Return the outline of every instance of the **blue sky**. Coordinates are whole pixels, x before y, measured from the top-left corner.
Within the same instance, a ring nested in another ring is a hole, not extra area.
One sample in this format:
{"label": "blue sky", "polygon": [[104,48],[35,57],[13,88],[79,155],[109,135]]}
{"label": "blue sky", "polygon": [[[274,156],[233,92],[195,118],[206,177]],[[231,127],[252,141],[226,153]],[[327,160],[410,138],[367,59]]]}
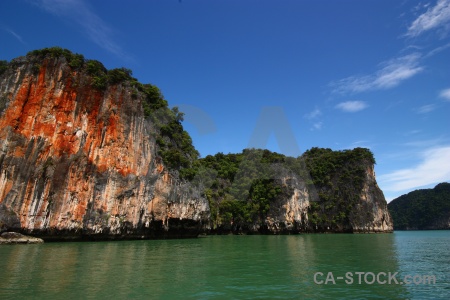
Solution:
{"label": "blue sky", "polygon": [[437,183],[450,180],[450,0],[426,1],[324,1],[256,1],[218,0],[100,1],[50,0],[26,1],[0,0],[0,59],[8,60],[43,47],[60,46],[82,54],[87,58],[101,60],[107,68],[126,67],[133,70],[133,75],[142,82],[158,85],[171,105],[180,107],[186,114],[184,125],[202,156],[219,152],[238,152],[250,146],[263,147],[290,155],[297,155],[314,146],[331,148],[335,150],[368,147],[375,153],[377,181],[389,200],[414,189],[432,187]]}

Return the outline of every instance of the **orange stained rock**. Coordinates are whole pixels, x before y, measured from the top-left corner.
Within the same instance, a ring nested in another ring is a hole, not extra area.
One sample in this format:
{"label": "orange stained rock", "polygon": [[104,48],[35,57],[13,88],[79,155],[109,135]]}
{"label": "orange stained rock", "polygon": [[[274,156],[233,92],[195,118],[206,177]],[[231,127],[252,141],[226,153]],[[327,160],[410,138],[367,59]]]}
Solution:
{"label": "orange stained rock", "polygon": [[[136,169],[138,157],[131,152],[135,151],[132,142],[124,136],[123,119],[111,110],[104,109],[113,103],[120,108],[124,95],[112,99],[113,96],[106,97],[103,93],[94,89],[78,90],[72,86],[70,75],[64,84],[47,79],[49,71],[44,63],[36,80],[33,76],[25,77],[15,96],[11,101],[0,121],[0,128],[3,129],[9,126],[16,132],[29,139],[40,137],[44,138],[49,142],[48,153],[41,153],[42,158],[50,156],[60,157],[64,155],[70,156],[75,154],[80,150],[81,136],[85,135],[86,141],[81,151],[89,155],[88,160],[97,166],[100,172],[112,169],[124,176],[129,174],[144,175],[147,170],[141,170],[141,174]],[[16,148],[14,156],[24,156],[24,149]],[[81,130],[81,134],[76,133]]]}

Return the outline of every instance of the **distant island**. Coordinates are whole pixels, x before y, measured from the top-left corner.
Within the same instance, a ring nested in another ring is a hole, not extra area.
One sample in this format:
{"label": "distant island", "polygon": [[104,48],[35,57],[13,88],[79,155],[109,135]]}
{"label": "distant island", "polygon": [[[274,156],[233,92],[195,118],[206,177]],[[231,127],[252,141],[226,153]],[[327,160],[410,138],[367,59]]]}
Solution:
{"label": "distant island", "polygon": [[445,182],[437,185],[432,189],[424,189],[416,190],[393,200],[387,205],[394,222],[394,230],[431,230],[450,229],[450,183]]}
{"label": "distant island", "polygon": [[176,107],[171,108],[156,85],[139,83],[128,68],[107,70],[100,62],[58,47],[30,51],[26,56],[0,63],[0,232],[13,231],[41,237],[45,240],[87,240],[173,238],[194,237],[201,233],[218,234],[287,234],[309,232],[346,232],[353,233],[392,232],[393,227],[384,196],[377,184],[374,171],[375,158],[369,149],[361,148],[339,151],[314,147],[298,157],[290,157],[262,149],[244,149],[242,153],[209,155],[201,159],[190,137],[183,127],[183,113]]}

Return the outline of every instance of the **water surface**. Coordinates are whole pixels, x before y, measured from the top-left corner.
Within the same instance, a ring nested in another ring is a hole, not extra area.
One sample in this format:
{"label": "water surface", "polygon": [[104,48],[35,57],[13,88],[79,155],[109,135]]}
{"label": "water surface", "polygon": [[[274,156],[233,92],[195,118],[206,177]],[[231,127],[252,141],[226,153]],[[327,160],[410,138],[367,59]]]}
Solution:
{"label": "water surface", "polygon": [[[25,298],[45,299],[49,298],[68,299],[92,298],[199,299],[357,299],[365,298],[416,299],[450,299],[450,231],[415,231],[390,234],[318,234],[275,236],[210,236],[196,239],[106,242],[49,243],[38,245],[0,246],[0,299]],[[354,284],[348,284],[343,280],[335,279],[335,284],[329,281],[325,284],[315,284],[314,277],[315,272],[321,272],[325,275],[316,277],[324,282],[329,271],[336,277],[343,276],[348,272],[398,273],[398,281],[406,275],[436,275],[436,284],[400,284],[358,283],[358,276],[353,274]]]}

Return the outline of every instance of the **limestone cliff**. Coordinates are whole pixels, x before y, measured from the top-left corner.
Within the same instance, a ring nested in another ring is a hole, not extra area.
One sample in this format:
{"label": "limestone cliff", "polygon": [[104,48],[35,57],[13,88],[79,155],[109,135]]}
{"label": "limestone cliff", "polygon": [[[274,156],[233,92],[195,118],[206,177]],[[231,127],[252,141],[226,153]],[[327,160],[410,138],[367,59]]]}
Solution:
{"label": "limestone cliff", "polygon": [[356,148],[352,150],[336,151],[329,149],[312,148],[304,154],[315,187],[318,195],[318,200],[312,203],[309,212],[311,216],[310,220],[314,231],[349,232],[393,232],[393,225],[383,193],[377,184],[374,169],[375,160],[371,151],[364,148]]}
{"label": "limestone cliff", "polygon": [[[331,213],[331,221],[327,220],[325,211],[329,206],[338,204],[331,204],[326,195],[332,194],[333,190],[322,189],[320,195],[323,198],[318,197],[316,188],[310,184],[309,188],[304,182],[303,178],[296,176],[288,178],[284,178],[282,185],[287,193],[278,199],[277,204],[272,207],[265,221],[265,223],[269,231],[274,233],[299,232],[340,232],[363,233],[393,232],[393,226],[390,215],[387,208],[387,204],[383,194],[376,182],[373,166],[368,166],[364,175],[365,179],[359,194],[357,194],[352,204],[349,203],[351,199],[343,197],[342,201],[348,203],[348,209],[339,208]],[[317,220],[317,211],[322,212],[322,220]],[[311,207],[321,207],[315,210]]]}
{"label": "limestone cliff", "polygon": [[89,69],[89,64],[80,56],[70,57],[49,52],[40,52],[12,60],[0,76],[0,222],[3,227],[48,238],[91,238],[96,239],[123,238],[150,238],[196,236],[209,217],[209,206],[198,190],[178,178],[178,173],[168,169],[160,155],[156,141],[159,128],[147,116],[153,112],[145,111],[145,95],[137,88],[135,82],[106,79]]}
{"label": "limestone cliff", "polygon": [[87,60],[82,56],[60,48],[51,48],[29,52],[28,56],[15,59],[8,63],[0,61],[0,233],[9,230],[40,236],[46,239],[98,239],[192,237],[201,232],[224,233],[263,233],[270,234],[312,232],[392,232],[392,223],[383,194],[376,183],[373,154],[367,149],[360,148],[342,151],[314,148],[297,158],[289,157],[266,150],[246,149],[240,154],[218,154],[200,159],[181,123],[183,116],[176,108],[170,109],[157,88],[137,82],[128,69],[106,70],[100,62]]}
{"label": "limestone cliff", "polygon": [[367,149],[358,148],[353,150],[337,151],[326,149],[313,148],[298,158],[287,157],[267,150],[247,149],[241,154],[234,154],[209,156],[201,160],[204,167],[212,169],[202,173],[215,175],[215,179],[207,183],[206,194],[210,203],[212,215],[211,226],[214,232],[223,233],[288,233],[311,232],[392,232],[393,226],[384,196],[377,184],[374,171],[374,161],[372,153]]}
{"label": "limestone cliff", "polygon": [[[373,167],[367,167],[364,183],[359,195],[347,211],[341,208],[332,212],[330,223],[325,220],[325,213],[321,214],[323,219],[319,221],[312,216],[316,211],[311,207],[320,207],[319,211],[324,212],[326,207],[330,205],[330,201],[323,201],[324,193],[332,193],[332,190],[322,190],[320,195],[322,199],[318,196],[314,186],[306,186],[304,178],[295,175],[283,178],[279,181],[283,191],[273,204],[264,222],[268,232],[275,233],[320,232],[341,232],[364,233],[393,232],[393,226],[384,196],[376,182]],[[262,229],[258,227],[256,231]]]}
{"label": "limestone cliff", "polygon": [[365,174],[365,178],[358,202],[354,206],[349,219],[352,231],[353,232],[393,232],[393,222],[387,207],[387,203],[383,193],[377,184],[373,164],[367,167]]}

